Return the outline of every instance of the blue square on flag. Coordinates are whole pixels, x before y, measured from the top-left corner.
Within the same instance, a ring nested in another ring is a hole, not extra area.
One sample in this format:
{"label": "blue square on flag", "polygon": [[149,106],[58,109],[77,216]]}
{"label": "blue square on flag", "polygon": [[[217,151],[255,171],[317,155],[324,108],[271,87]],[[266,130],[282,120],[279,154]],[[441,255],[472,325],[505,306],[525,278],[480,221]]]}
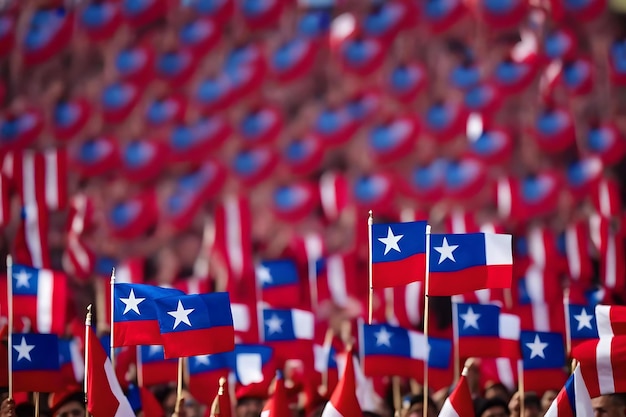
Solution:
{"label": "blue square on flag", "polygon": [[595,314],[594,307],[582,305],[576,305],[570,304],[568,307],[568,314],[571,339],[579,341],[582,340],[594,339],[599,337],[598,332]]}
{"label": "blue square on flag", "polygon": [[565,349],[562,334],[554,332],[542,332],[522,331],[520,337],[520,345],[522,350],[524,370],[549,369],[555,369],[562,368],[565,364]]}
{"label": "blue square on flag", "polygon": [[375,288],[395,287],[408,284],[415,281],[421,281],[425,278],[426,260],[426,221],[415,222],[372,224],[371,258],[373,271],[372,283]]}
{"label": "blue square on flag", "polygon": [[267,260],[262,262],[255,268],[257,283],[261,288],[263,301],[269,305],[275,307],[291,307],[300,303],[300,282],[297,267],[294,261],[289,259],[280,259],[278,260]]}
{"label": "blue square on flag", "polygon": [[264,339],[268,342],[302,340],[313,340],[314,334],[314,315],[308,311],[296,309],[263,309],[264,335]]}
{"label": "blue square on flag", "polygon": [[463,304],[459,303],[456,308],[457,314],[458,331],[459,337],[472,336],[476,336],[499,337],[499,325],[500,307],[488,304]]}
{"label": "blue square on flag", "polygon": [[14,389],[17,391],[34,392],[53,392],[57,390],[61,379],[58,344],[58,336],[51,334],[20,333],[12,335],[12,343],[11,356],[12,360]]}

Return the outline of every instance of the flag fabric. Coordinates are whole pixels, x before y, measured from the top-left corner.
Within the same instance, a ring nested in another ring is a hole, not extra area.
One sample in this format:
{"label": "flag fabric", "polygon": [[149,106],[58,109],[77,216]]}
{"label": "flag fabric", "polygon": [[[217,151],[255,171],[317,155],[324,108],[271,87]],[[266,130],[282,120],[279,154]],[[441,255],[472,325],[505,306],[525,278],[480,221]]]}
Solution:
{"label": "flag fabric", "polygon": [[439,416],[442,417],[468,417],[475,416],[473,399],[470,391],[467,379],[468,368],[465,367],[457,384],[452,392],[445,401],[440,411]]}
{"label": "flag fabric", "polygon": [[[371,325],[363,324],[361,328],[361,339],[360,343],[363,355],[364,373],[369,376],[385,376],[392,375],[418,379],[423,379],[424,365],[427,360],[430,368],[448,369],[452,350],[451,342],[445,343],[440,339],[428,338],[422,333],[386,324],[375,324]],[[434,383],[431,376],[429,382]]]}
{"label": "flag fabric", "polygon": [[567,323],[569,326],[569,332],[572,344],[572,346],[576,346],[577,344],[590,339],[594,339],[599,337],[597,321],[596,318],[597,314],[591,306],[572,304],[567,304]]}
{"label": "flag fabric", "polygon": [[512,252],[512,235],[498,234],[475,233],[473,234],[432,234],[430,240],[429,279],[429,286],[426,290],[428,295],[439,296],[447,296],[466,293],[485,288],[511,288],[513,263]]}
{"label": "flag fabric", "polygon": [[257,285],[261,288],[261,297],[264,303],[275,308],[289,308],[298,306],[300,303],[300,282],[297,267],[294,261],[290,259],[280,259],[276,260],[268,260],[260,262],[256,268]]}
{"label": "flag fabric", "polygon": [[124,394],[117,379],[116,375],[111,363],[94,332],[90,327],[88,330],[88,348],[87,353],[88,357],[87,361],[88,365],[87,386],[87,409],[92,415],[102,417],[126,417],[134,415],[132,408]]}
{"label": "flag fabric", "polygon": [[145,345],[138,348],[137,362],[138,364],[138,374],[142,381],[144,386],[149,386],[173,382],[177,380],[178,361],[175,359],[165,359],[163,346],[159,345]]}
{"label": "flag fabric", "polygon": [[497,358],[502,357],[519,358],[520,321],[518,317],[510,314],[501,313],[501,307],[491,304],[453,304],[454,310],[454,322],[457,328],[460,358],[479,357],[488,357]]}
{"label": "flag fabric", "polygon": [[188,389],[193,397],[209,406],[211,405],[211,398],[205,394],[214,390],[219,384],[220,377],[227,378],[233,368],[233,364],[234,356],[233,352],[225,352],[216,354],[195,356],[188,359],[188,366],[189,378]]}
{"label": "flag fabric", "polygon": [[193,356],[230,351],[234,350],[234,333],[233,320],[228,293],[222,292],[208,294],[184,295],[166,297],[155,300],[157,308],[157,314],[166,358]]}
{"label": "flag fabric", "polygon": [[349,298],[356,293],[356,261],[354,252],[332,254],[322,258],[318,258],[316,264],[316,274],[317,302],[321,305],[330,302],[339,307],[344,308],[348,306]]}
{"label": "flag fabric", "polygon": [[12,343],[13,387],[15,391],[30,392],[54,392],[58,390],[61,380],[60,365],[59,367],[58,339],[56,335],[50,334],[18,333],[20,334],[13,334]]}
{"label": "flag fabric", "polygon": [[64,386],[78,384],[81,382],[84,376],[84,358],[79,345],[80,341],[76,338],[72,339],[58,339],[58,344],[59,362],[61,377],[61,382]]}
{"label": "flag fabric", "polygon": [[595,316],[597,324],[597,331],[600,337],[610,337],[616,335],[626,335],[626,307],[620,306],[597,305],[595,308]]}
{"label": "flag fabric", "polygon": [[274,351],[270,346],[262,345],[251,345],[236,345],[234,352],[234,373],[237,384],[235,392],[237,398],[248,396],[254,396],[265,397],[267,393],[276,368],[275,365]]}
{"label": "flag fabric", "polygon": [[579,361],[582,376],[591,397],[592,398],[607,394],[622,392],[626,392],[626,336],[615,336],[613,337],[604,337],[582,343],[572,350],[572,356]]}
{"label": "flag fabric", "polygon": [[235,334],[235,343],[259,343],[260,339],[258,321],[258,311],[253,302],[241,303],[231,303],[231,310],[233,319]]}
{"label": "flag fabric", "polygon": [[417,328],[420,324],[422,319],[424,294],[424,282],[413,282],[404,286],[399,286],[385,290],[385,301],[387,313],[387,320],[390,324],[408,328]]}
{"label": "flag fabric", "polygon": [[128,389],[128,394],[127,396],[130,404],[133,410],[136,414],[143,413],[142,415],[146,417],[156,417],[163,416],[164,412],[159,402],[151,391],[144,387],[138,387],[135,385],[130,385]]}
{"label": "flag fabric", "polygon": [[524,374],[523,376],[525,389],[542,393],[547,390],[555,390],[562,386],[566,379],[566,375],[563,370],[565,363],[565,349],[563,337],[560,333],[550,332],[522,332],[520,338],[520,346],[522,351],[522,355]]}
{"label": "flag fabric", "polygon": [[264,340],[268,345],[273,347],[276,355],[279,360],[300,359],[306,364],[312,364],[314,360],[313,347],[315,317],[312,312],[298,309],[263,309],[264,335]]}
{"label": "flag fabric", "polygon": [[290,411],[284,379],[283,379],[282,372],[277,371],[275,382],[275,388],[273,393],[266,402],[261,413],[260,417],[290,417],[294,414]]}
{"label": "flag fabric", "polygon": [[394,287],[408,284],[415,281],[423,281],[426,268],[426,222],[407,222],[403,223],[372,224],[371,256],[372,268],[372,284],[374,288]]}
{"label": "flag fabric", "polygon": [[9,180],[4,174],[0,173],[0,227],[6,227],[9,223],[11,219],[10,206],[11,200],[10,187]]}
{"label": "flag fabric", "polygon": [[220,383],[217,394],[214,399],[211,405],[210,412],[210,417],[231,417],[232,413],[232,405],[228,387],[228,380],[224,379],[223,381],[219,381]]}
{"label": "flag fabric", "polygon": [[[315,344],[314,347],[314,369],[321,375],[326,374],[327,392],[331,392],[336,386],[339,378],[338,371],[338,367],[336,358],[337,352],[333,345],[325,346]],[[315,387],[317,393],[317,384]]]}
{"label": "flag fabric", "polygon": [[[354,360],[347,360],[343,373],[336,388],[333,392],[329,400],[326,404],[322,412],[321,417],[349,417],[361,415],[361,409],[357,397],[354,364]],[[348,359],[352,359],[352,352],[348,351]]]}
{"label": "flag fabric", "polygon": [[13,265],[12,276],[14,322],[18,323],[26,319],[30,321],[30,327],[40,333],[48,333],[63,334],[66,330],[66,320],[67,290],[66,277],[63,273],[45,269],[38,269],[21,265]]}
{"label": "flag fabric", "polygon": [[544,417],[577,417],[590,416],[594,414],[589,393],[582,377],[580,366],[577,366],[572,374],[570,375],[547,411]]}
{"label": "flag fabric", "polygon": [[143,284],[137,284],[115,283],[114,288],[114,321],[113,328],[114,336],[113,340],[116,347],[125,346],[161,344],[161,337],[155,302],[156,299],[171,296],[183,295],[183,291]]}

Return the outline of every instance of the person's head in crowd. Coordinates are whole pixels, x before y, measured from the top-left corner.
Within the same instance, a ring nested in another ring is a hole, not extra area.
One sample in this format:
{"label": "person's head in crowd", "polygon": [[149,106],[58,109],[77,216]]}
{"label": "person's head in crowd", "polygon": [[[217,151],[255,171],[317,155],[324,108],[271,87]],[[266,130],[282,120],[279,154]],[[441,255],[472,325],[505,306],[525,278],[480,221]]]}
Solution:
{"label": "person's head in crowd", "polygon": [[510,414],[507,402],[499,398],[493,398],[493,399],[485,401],[480,405],[475,416],[480,417],[508,417]]}
{"label": "person's head in crowd", "polygon": [[251,396],[245,396],[237,399],[236,412],[236,417],[258,417],[261,412],[265,402],[265,399],[259,397]]}
{"label": "person's head in crowd", "polygon": [[49,406],[52,417],[85,417],[86,413],[85,408],[85,393],[76,387],[67,387],[65,390],[53,393],[49,396],[48,401]]}
{"label": "person's head in crowd", "polygon": [[626,393],[616,393],[597,397],[592,399],[591,402],[595,417],[626,417]]}
{"label": "person's head in crowd", "polygon": [[548,410],[554,400],[558,394],[558,390],[548,390],[546,391],[545,391],[541,398],[541,406],[544,413]]}
{"label": "person's head in crowd", "polygon": [[492,382],[486,384],[484,396],[485,399],[488,400],[495,398],[499,398],[503,400],[508,402],[511,397],[510,393],[506,386],[499,382]]}
{"label": "person's head in crowd", "polygon": [[[409,398],[405,403],[406,407],[402,407],[406,410],[405,417],[419,417],[423,415],[423,411],[424,397],[422,394],[418,394]],[[438,411],[435,403],[429,396],[428,401],[428,417],[437,417]]]}
{"label": "person's head in crowd", "polygon": [[516,417],[537,417],[541,415],[541,401],[537,394],[533,392],[526,392],[524,396],[524,416],[521,416],[520,397],[519,391],[515,392],[510,401],[508,406],[511,416]]}

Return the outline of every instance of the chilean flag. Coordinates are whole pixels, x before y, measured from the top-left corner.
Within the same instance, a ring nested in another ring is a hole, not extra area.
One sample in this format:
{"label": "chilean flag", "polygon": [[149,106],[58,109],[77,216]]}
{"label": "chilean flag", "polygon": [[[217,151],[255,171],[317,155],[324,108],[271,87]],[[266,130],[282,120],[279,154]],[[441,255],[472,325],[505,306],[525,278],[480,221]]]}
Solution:
{"label": "chilean flag", "polygon": [[583,378],[592,398],[602,395],[620,392],[626,392],[626,337],[622,336],[616,336],[612,337],[602,337],[598,339],[585,342],[574,348],[572,356],[579,361]]}
{"label": "chilean flag", "polygon": [[519,353],[518,345],[520,336],[520,321],[518,317],[510,314],[502,314],[499,306],[487,304],[458,304],[453,304],[454,315],[453,319],[457,329],[459,349],[459,354],[461,358],[478,357],[504,357],[519,358]]}
{"label": "chilean flag", "polygon": [[553,332],[522,332],[520,338],[520,346],[522,351],[524,375],[523,376],[525,389],[542,393],[547,390],[556,389],[564,384],[566,379],[566,375],[563,370],[565,363],[565,348],[562,334]]}
{"label": "chilean flag", "polygon": [[350,350],[344,371],[338,384],[332,394],[329,402],[324,407],[321,417],[349,417],[361,415],[361,408],[356,393],[357,386],[356,385],[354,365],[354,360],[352,360],[352,353]]}
{"label": "chilean flag", "polygon": [[234,370],[235,376],[238,386],[236,389],[236,397],[241,398],[247,396],[251,396],[266,397],[275,369],[274,351],[271,347],[263,345],[236,345],[234,352]]}
{"label": "chilean flag", "polygon": [[30,321],[33,329],[40,333],[52,333],[61,334],[65,333],[66,327],[67,284],[65,274],[47,269],[39,269],[13,264],[12,276],[14,322],[26,319]]}
{"label": "chilean flag", "polygon": [[163,346],[159,345],[139,346],[137,353],[138,375],[144,386],[149,386],[161,384],[165,384],[176,381],[177,377],[178,361],[175,359],[165,359]]}
{"label": "chilean flag", "polygon": [[273,347],[279,360],[300,359],[309,364],[314,362],[313,344],[315,319],[312,312],[298,309],[265,309],[263,312],[263,320],[264,340],[268,345]]}
{"label": "chilean flag", "polygon": [[260,417],[289,417],[293,415],[292,411],[290,410],[289,405],[285,383],[282,372],[278,371],[277,372],[274,391],[264,406]]}
{"label": "chilean flag", "polygon": [[476,290],[487,288],[511,288],[513,262],[512,253],[512,235],[475,233],[473,234],[431,234],[431,242],[429,266],[430,270],[430,284],[426,291],[428,295],[439,296],[446,296],[467,293]]}
{"label": "chilean flag", "polygon": [[598,305],[595,308],[595,320],[597,324],[597,332],[600,337],[619,335],[626,335],[626,307],[620,306]]}
{"label": "chilean flag", "polygon": [[59,364],[58,341],[57,336],[52,334],[39,334],[26,333],[22,334],[12,334],[13,390],[20,392],[54,392],[58,390],[61,382],[61,376]]}
{"label": "chilean flag", "polygon": [[[448,385],[452,378],[448,371],[450,367],[452,351],[452,342],[442,339],[428,338],[422,333],[386,324],[363,325],[360,329],[360,345],[362,350],[365,374],[369,376],[384,376],[393,375],[416,379],[420,381],[424,381],[424,364],[428,362],[429,370],[429,382],[435,387],[442,387]],[[445,372],[435,372],[441,369]]]}
{"label": "chilean flag", "polygon": [[567,324],[569,327],[569,333],[572,345],[573,347],[584,341],[598,338],[599,329],[596,321],[597,311],[594,315],[593,307],[584,305],[566,304]]}
{"label": "chilean flag", "polygon": [[160,298],[155,301],[158,319],[166,358],[193,356],[230,351],[234,349],[234,333],[233,320],[228,293],[224,292],[192,295],[183,295]]}
{"label": "chilean flag", "polygon": [[82,380],[84,376],[84,358],[79,345],[80,340],[76,338],[74,339],[59,339],[58,344],[59,362],[61,377],[61,385],[72,385],[79,384]]}
{"label": "chilean flag", "polygon": [[132,284],[120,283],[114,285],[114,343],[116,347],[140,345],[155,345],[162,342],[154,299],[171,296],[183,295],[183,292],[175,289],[165,288],[142,284]]}
{"label": "chilean flag", "polygon": [[457,384],[451,394],[445,401],[439,414],[440,417],[457,417],[474,415],[474,404],[467,379],[467,376],[469,369],[465,367]]}
{"label": "chilean flag", "polygon": [[372,284],[374,288],[392,287],[409,284],[410,282],[423,280],[426,268],[426,222],[407,222],[403,223],[372,224],[371,239]]}
{"label": "chilean flag", "polygon": [[565,383],[547,411],[544,417],[563,417],[590,416],[594,414],[591,404],[591,399],[581,373],[580,366],[577,366]]}
{"label": "chilean flag", "polygon": [[273,307],[295,307],[300,305],[300,282],[297,267],[293,260],[289,259],[280,259],[263,261],[257,266],[256,271],[257,282],[261,289],[263,302]]}
{"label": "chilean flag", "polygon": [[189,378],[188,387],[192,396],[202,402],[207,406],[211,405],[211,398],[206,396],[206,393],[214,390],[222,377],[227,378],[233,367],[234,356],[232,352],[225,352],[216,354],[195,356],[188,359],[188,366]]}

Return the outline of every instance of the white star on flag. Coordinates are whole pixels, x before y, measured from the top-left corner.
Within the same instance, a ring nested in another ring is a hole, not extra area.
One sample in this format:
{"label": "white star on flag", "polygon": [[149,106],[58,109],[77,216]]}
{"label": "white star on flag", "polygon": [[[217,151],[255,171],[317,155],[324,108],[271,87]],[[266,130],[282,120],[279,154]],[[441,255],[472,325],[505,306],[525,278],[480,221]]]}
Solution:
{"label": "white star on flag", "polygon": [[545,359],[544,349],[548,346],[548,343],[542,342],[541,341],[539,337],[539,335],[535,335],[535,340],[531,343],[526,343],[526,345],[531,351],[530,355],[530,359],[532,359],[537,356],[541,357],[541,358]]}
{"label": "white star on flag", "polygon": [[178,301],[177,310],[168,312],[168,314],[175,318],[175,323],[174,321],[173,329],[175,329],[180,323],[184,323],[191,327],[188,315],[196,309],[191,308],[186,310],[179,299]]}
{"label": "white star on flag", "polygon": [[138,305],[146,299],[144,298],[136,298],[134,293],[134,289],[132,287],[128,298],[119,298],[125,304],[125,308],[122,315],[124,315],[131,311],[131,310],[135,312],[139,315],[141,315],[139,310]]}
{"label": "white star on flag", "polygon": [[444,236],[442,246],[433,248],[440,254],[438,264],[441,264],[444,260],[449,259],[454,262],[456,262],[453,253],[460,245],[449,245],[446,237]]}
{"label": "white star on flag", "polygon": [[276,315],[274,314],[271,318],[265,321],[266,326],[268,327],[268,331],[270,335],[274,333],[281,333],[282,331],[282,325],[283,321]]}
{"label": "white star on flag", "polygon": [[385,248],[384,255],[387,255],[390,251],[392,249],[398,252],[402,252],[401,251],[398,244],[399,240],[403,238],[403,235],[394,235],[391,227],[388,227],[387,237],[377,239],[382,243],[385,244]]}
{"label": "white star on flag", "polygon": [[268,268],[263,265],[258,265],[255,271],[258,280],[263,284],[272,282],[272,277],[269,268]]}
{"label": "white star on flag", "polygon": [[14,274],[14,278],[16,279],[16,288],[25,287],[30,289],[30,285],[29,281],[31,277],[31,274],[30,274],[24,270],[20,270],[18,273]]}
{"label": "white star on flag", "polygon": [[390,338],[394,335],[391,333],[389,333],[385,327],[381,327],[381,328],[378,332],[374,334],[376,338],[376,345],[379,346],[385,345],[386,346],[391,347]]}
{"label": "white star on flag", "polygon": [[201,355],[195,357],[195,364],[197,365],[201,364],[206,365],[208,366],[210,363],[209,355]]}
{"label": "white star on flag", "polygon": [[34,349],[35,345],[28,345],[26,342],[24,337],[23,336],[20,345],[14,345],[13,348],[18,352],[18,356],[17,361],[20,361],[21,359],[25,359],[31,362],[32,362],[31,355],[30,357],[30,352]]}
{"label": "white star on flag", "polygon": [[466,328],[472,327],[478,330],[479,330],[478,321],[478,320],[481,316],[481,314],[476,314],[473,310],[471,306],[470,306],[465,314],[460,314],[461,319],[464,321],[463,328],[464,329],[468,329]]}
{"label": "white star on flag", "polygon": [[593,319],[593,315],[590,315],[587,313],[585,308],[584,307],[579,315],[575,315],[573,316],[578,323],[577,330],[578,331],[582,330],[583,328],[587,328],[591,330],[593,329],[592,325],[591,324],[591,320]]}

